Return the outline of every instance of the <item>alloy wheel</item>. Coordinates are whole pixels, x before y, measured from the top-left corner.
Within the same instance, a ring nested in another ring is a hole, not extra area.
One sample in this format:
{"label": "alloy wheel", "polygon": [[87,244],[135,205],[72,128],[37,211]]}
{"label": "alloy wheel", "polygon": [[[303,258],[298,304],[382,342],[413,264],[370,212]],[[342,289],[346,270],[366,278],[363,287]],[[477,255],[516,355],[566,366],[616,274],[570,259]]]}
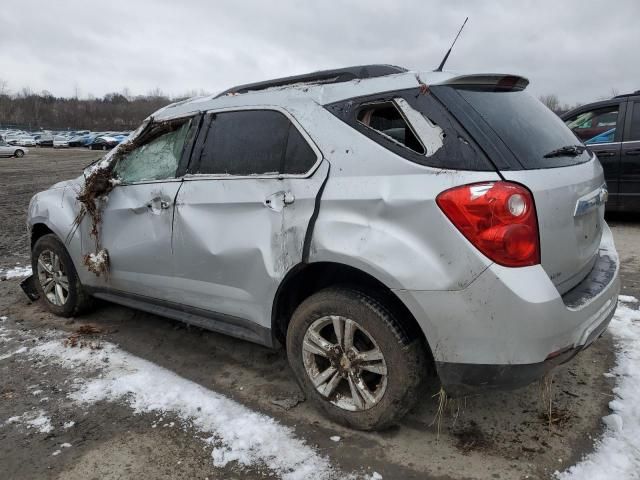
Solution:
{"label": "alloy wheel", "polygon": [[40,253],[37,263],[37,274],[38,280],[48,301],[54,305],[61,306],[66,303],[69,295],[69,281],[65,271],[64,266],[59,255],[50,250],[45,250]]}
{"label": "alloy wheel", "polygon": [[362,411],[370,409],[380,402],[386,390],[388,372],[384,355],[371,335],[356,321],[342,316],[331,315],[319,318],[310,325],[305,334],[302,347],[303,363],[307,374],[318,392],[327,400],[337,407],[350,411]]}

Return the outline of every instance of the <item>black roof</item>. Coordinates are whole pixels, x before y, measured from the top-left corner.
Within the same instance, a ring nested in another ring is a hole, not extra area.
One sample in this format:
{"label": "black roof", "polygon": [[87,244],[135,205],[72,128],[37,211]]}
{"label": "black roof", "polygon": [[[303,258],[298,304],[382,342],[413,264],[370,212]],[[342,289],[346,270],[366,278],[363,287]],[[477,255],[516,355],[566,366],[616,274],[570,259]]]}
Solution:
{"label": "black roof", "polygon": [[237,94],[277,87],[301,83],[338,83],[345,82],[356,79],[363,79],[383,76],[407,72],[408,70],[402,67],[382,64],[374,64],[372,65],[355,66],[337,69],[321,71],[305,74],[281,78],[260,82],[241,85],[233,87],[221,93],[214,98],[217,98],[231,93]]}

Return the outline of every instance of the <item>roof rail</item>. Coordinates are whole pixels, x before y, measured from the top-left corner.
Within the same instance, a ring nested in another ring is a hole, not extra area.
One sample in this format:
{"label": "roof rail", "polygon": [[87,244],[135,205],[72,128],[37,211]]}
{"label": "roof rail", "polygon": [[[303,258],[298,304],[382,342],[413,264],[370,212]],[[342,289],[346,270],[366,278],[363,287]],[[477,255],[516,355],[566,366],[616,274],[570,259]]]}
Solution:
{"label": "roof rail", "polygon": [[219,94],[213,98],[218,98],[230,94],[239,94],[271,88],[303,83],[338,83],[350,81],[356,79],[363,79],[383,76],[407,72],[408,70],[402,67],[382,64],[375,64],[371,65],[357,66],[322,71],[259,82],[241,85],[233,87]]}
{"label": "roof rail", "polygon": [[640,95],[640,90],[637,90],[631,93],[617,95],[612,98],[622,98],[631,96]]}

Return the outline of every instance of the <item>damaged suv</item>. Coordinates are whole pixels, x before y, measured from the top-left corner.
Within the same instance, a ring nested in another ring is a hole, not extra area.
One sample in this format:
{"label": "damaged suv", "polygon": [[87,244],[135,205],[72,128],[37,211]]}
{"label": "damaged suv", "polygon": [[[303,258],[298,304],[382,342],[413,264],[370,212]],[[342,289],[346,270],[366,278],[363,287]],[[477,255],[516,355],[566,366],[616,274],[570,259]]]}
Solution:
{"label": "damaged suv", "polygon": [[61,316],[76,315],[88,308],[95,297],[182,321],[272,347],[284,344],[293,373],[307,396],[335,420],[359,429],[381,428],[400,418],[415,403],[425,379],[439,381],[447,395],[459,396],[485,388],[512,388],[529,384],[592,343],[606,328],[617,305],[619,261],[603,214],[607,193],[601,165],[562,122],[526,90],[528,80],[513,75],[412,72],[394,66],[372,65],[321,72],[236,87],[217,95],[175,103],[153,114],[132,136],[74,180],[57,184],[32,198],[28,214],[34,276],[23,286],[34,297],[39,295],[51,311]]}

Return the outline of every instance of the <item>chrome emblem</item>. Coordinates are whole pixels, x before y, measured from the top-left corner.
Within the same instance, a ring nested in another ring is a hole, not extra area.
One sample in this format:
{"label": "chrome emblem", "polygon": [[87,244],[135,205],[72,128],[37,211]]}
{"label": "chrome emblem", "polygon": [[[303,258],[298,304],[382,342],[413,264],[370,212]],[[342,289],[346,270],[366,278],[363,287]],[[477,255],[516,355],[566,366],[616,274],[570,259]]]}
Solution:
{"label": "chrome emblem", "polygon": [[577,201],[574,214],[575,217],[583,215],[595,208],[605,204],[608,198],[608,190],[605,184],[596,190],[582,197]]}

